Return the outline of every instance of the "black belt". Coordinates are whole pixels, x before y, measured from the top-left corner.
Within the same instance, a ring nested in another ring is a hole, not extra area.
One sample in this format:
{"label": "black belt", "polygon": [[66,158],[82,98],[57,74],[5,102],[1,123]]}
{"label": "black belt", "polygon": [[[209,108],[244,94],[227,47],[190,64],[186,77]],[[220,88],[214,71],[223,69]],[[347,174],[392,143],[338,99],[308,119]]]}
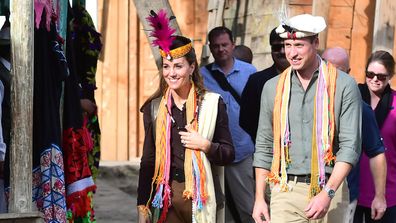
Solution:
{"label": "black belt", "polygon": [[[296,182],[304,183],[309,184],[310,184],[311,178],[311,174],[303,175],[299,175],[287,174],[289,182],[290,181],[292,181],[296,180]],[[326,181],[329,179],[330,176],[331,175],[326,173],[325,177]]]}
{"label": "black belt", "polygon": [[171,171],[171,175],[173,180],[175,180],[180,183],[185,182],[185,177],[184,170],[182,169],[176,168],[172,168]]}

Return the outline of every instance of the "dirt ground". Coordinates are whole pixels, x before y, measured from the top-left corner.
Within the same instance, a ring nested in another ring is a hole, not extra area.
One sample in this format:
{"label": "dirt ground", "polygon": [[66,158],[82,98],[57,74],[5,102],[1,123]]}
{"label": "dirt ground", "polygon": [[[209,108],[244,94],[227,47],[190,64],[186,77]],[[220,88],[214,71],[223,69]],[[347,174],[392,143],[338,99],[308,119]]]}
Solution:
{"label": "dirt ground", "polygon": [[101,162],[100,167],[100,173],[97,179],[97,190],[94,199],[94,207],[96,218],[98,223],[124,223],[137,222],[136,198],[137,194],[136,192],[138,180],[139,162],[137,161],[130,162]]}

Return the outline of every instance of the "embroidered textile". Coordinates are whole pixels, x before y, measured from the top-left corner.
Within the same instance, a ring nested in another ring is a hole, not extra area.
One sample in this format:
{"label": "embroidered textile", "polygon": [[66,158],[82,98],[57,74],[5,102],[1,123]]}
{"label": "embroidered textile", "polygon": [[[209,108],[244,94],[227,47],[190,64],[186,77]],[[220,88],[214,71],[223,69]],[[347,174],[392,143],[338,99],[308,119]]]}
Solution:
{"label": "embroidered textile", "polygon": [[62,151],[56,144],[52,144],[51,147],[43,151],[40,160],[40,166],[35,168],[33,171],[33,181],[32,185],[33,191],[33,202],[36,202],[37,207],[44,215],[45,222],[58,223],[66,223],[66,207],[65,194],[64,167]]}

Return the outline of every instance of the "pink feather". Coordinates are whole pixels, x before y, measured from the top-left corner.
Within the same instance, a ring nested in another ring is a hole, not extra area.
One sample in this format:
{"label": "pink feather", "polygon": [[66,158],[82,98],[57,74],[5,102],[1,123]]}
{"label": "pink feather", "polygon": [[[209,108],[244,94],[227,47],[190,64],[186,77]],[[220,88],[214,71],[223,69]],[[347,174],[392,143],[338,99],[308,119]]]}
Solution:
{"label": "pink feather", "polygon": [[170,20],[167,16],[166,10],[162,9],[156,14],[152,12],[150,16],[146,17],[147,20],[154,29],[150,32],[150,36],[155,38],[152,43],[153,46],[159,46],[164,52],[169,53],[172,42],[175,38],[176,37],[172,36],[176,31],[176,30],[170,27]]}

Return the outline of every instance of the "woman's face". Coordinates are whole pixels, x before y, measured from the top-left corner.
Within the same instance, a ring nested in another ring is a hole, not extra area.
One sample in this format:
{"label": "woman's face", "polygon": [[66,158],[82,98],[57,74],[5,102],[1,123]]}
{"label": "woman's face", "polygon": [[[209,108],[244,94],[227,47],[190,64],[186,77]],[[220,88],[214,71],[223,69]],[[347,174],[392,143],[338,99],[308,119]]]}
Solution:
{"label": "woman's face", "polygon": [[376,61],[372,61],[369,65],[366,72],[366,82],[370,91],[376,94],[381,94],[389,83],[390,77],[390,75],[384,66]]}
{"label": "woman's face", "polygon": [[190,75],[192,75],[194,70],[195,66],[194,64],[189,64],[185,57],[180,57],[182,58],[173,59],[172,61],[166,60],[168,59],[163,58],[163,67],[162,65],[163,71],[163,76],[169,88],[178,91],[191,88],[190,87]]}

